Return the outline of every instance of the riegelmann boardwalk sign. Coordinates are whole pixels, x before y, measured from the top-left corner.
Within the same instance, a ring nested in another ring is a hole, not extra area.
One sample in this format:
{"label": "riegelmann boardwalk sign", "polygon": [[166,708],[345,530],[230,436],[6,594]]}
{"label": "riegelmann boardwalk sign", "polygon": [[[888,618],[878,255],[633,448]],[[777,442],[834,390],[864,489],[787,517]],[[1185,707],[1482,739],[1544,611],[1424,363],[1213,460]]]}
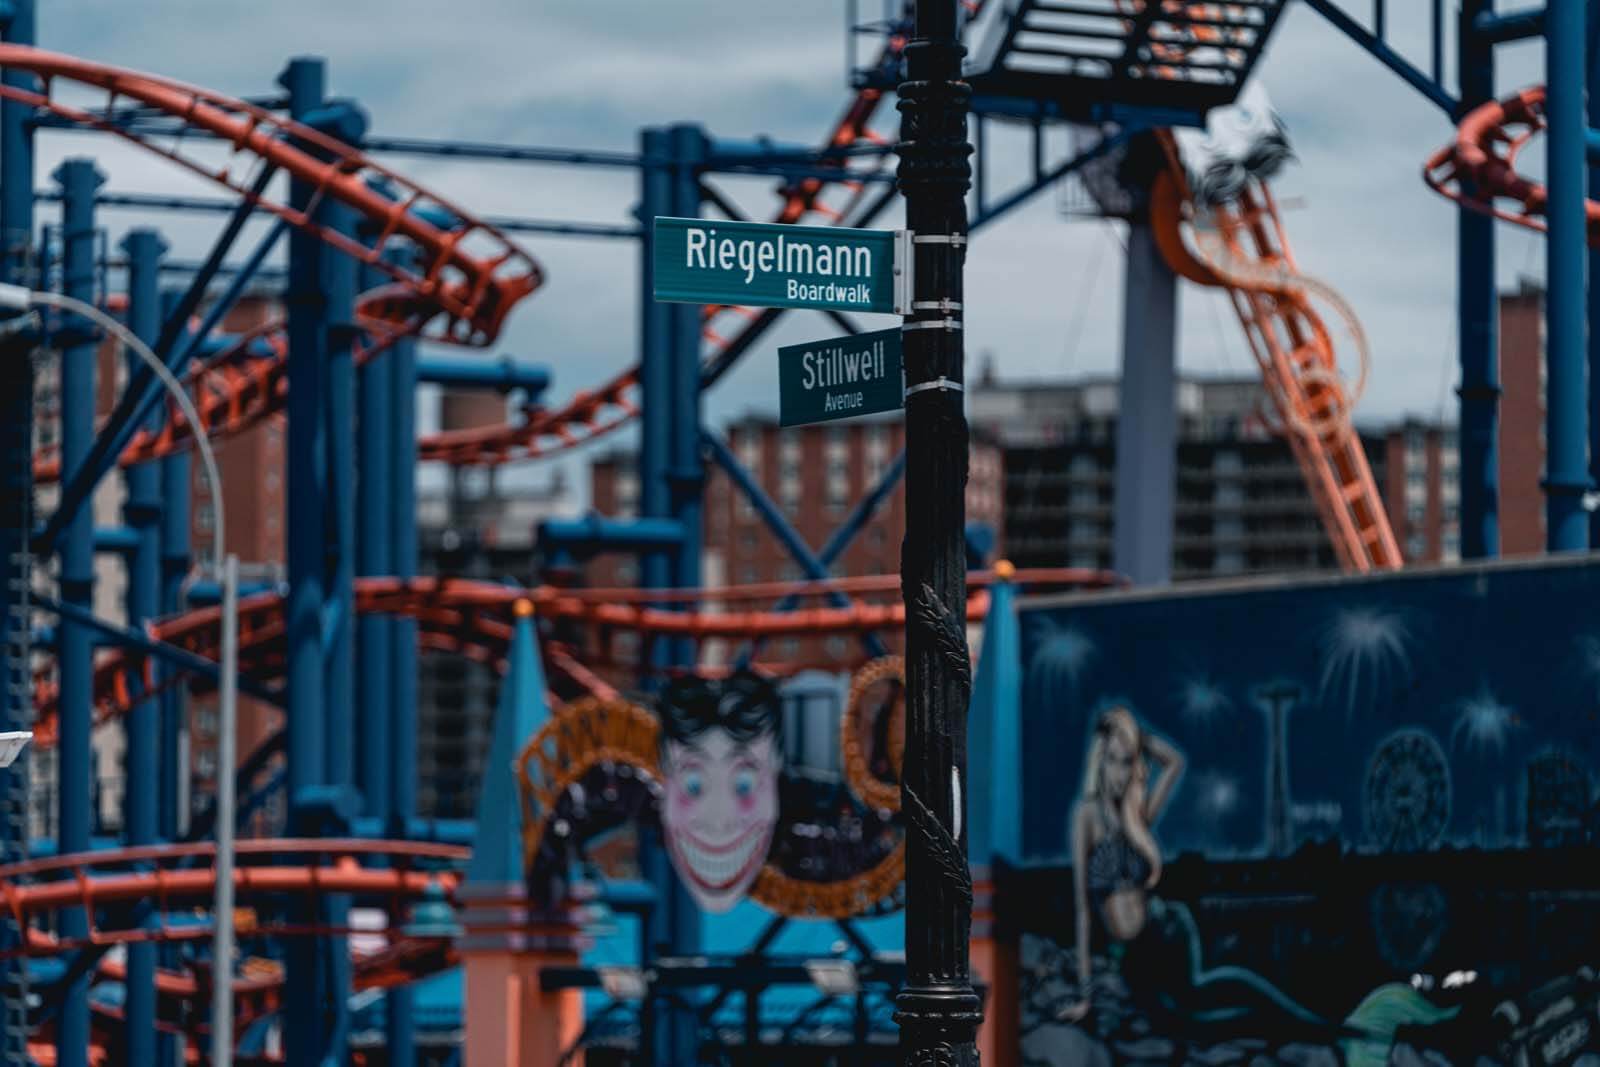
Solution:
{"label": "riegelmann boardwalk sign", "polygon": [[654,294],[657,301],[898,313],[904,310],[902,295],[909,292],[907,238],[903,231],[862,230],[845,227],[812,227],[659,217],[654,222],[653,256]]}

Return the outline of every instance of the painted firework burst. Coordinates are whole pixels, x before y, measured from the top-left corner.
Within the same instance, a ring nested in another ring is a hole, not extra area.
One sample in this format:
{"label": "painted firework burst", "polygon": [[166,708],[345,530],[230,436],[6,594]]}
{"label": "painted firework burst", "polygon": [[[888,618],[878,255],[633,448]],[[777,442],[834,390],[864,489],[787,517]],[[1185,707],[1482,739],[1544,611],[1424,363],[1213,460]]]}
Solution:
{"label": "painted firework burst", "polygon": [[1324,706],[1343,703],[1346,719],[1354,717],[1357,708],[1381,700],[1404,684],[1411,677],[1410,632],[1398,614],[1375,608],[1356,608],[1339,611],[1324,633],[1322,656],[1323,662],[1318,695]]}

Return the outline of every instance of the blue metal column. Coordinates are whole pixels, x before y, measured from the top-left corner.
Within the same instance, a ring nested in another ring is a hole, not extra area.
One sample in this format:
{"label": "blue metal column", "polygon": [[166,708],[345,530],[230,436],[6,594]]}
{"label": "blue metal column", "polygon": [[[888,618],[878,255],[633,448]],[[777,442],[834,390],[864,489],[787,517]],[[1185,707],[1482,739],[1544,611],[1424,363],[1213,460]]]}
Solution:
{"label": "blue metal column", "polygon": [[[1600,486],[1600,249],[1590,248],[1588,255],[1587,319],[1589,324],[1588,350],[1589,473],[1591,486]],[[1592,14],[1587,32],[1587,96],[1586,137],[1600,126],[1600,35],[1600,12]],[[1589,158],[1588,187],[1590,198],[1600,196],[1600,155]],[[1589,547],[1600,547],[1600,509],[1589,514]]]}
{"label": "blue metal column", "polygon": [[[672,556],[652,551],[642,559],[643,587],[660,588],[683,583],[698,584],[700,543],[699,366],[700,306],[659,304],[653,300],[653,218],[659,215],[690,216],[699,215],[698,173],[692,168],[706,150],[704,133],[689,125],[668,130],[645,130],[642,135],[641,259],[641,388],[643,408],[639,460],[641,518],[689,517],[695,525]],[[656,888],[661,905],[649,912],[647,942],[650,949],[676,955],[696,952],[699,940],[699,911],[673,869],[661,842],[646,835],[641,841],[641,869]],[[669,1005],[647,1002],[643,1013],[641,1047],[649,1049],[647,1062],[660,1065],[694,1061],[695,1022]],[[655,666],[684,665],[692,654],[692,644],[665,640],[654,647]]]}
{"label": "blue metal column", "polygon": [[[138,541],[127,563],[126,624],[137,628],[160,614],[160,470],[148,461],[126,469],[125,521],[135,532]],[[160,705],[157,699],[146,699],[130,708],[124,720],[126,736],[124,809],[126,840],[130,846],[154,844],[159,840],[158,798]],[[154,230],[140,229],[130,231],[120,244],[128,259],[128,326],[132,332],[150,345],[156,342],[162,323],[159,276],[160,260],[167,248]],[[156,1058],[155,944],[132,944],[127,947],[127,977],[124,1007],[124,1054],[128,1063],[154,1063]],[[144,421],[144,427],[153,430],[159,425],[159,409]],[[154,917],[147,903],[141,919],[152,926]],[[128,352],[130,378],[139,358]]]}
{"label": "blue metal column", "polygon": [[[653,298],[653,218],[671,214],[674,201],[672,175],[668,160],[673,143],[667,131],[648,129],[642,133],[641,202],[639,216],[644,235],[641,241],[640,300],[642,315],[640,341],[641,435],[638,457],[639,517],[666,518],[671,516],[670,472],[673,407],[673,388],[671,351],[672,305],[656,303]],[[659,588],[670,585],[669,559],[662,553],[651,552],[641,560],[642,587]]]}
{"label": "blue metal column", "polygon": [[[166,615],[184,609],[183,583],[189,571],[191,547],[192,457],[186,449],[160,460],[161,506],[161,557],[162,563],[161,612]],[[181,685],[166,685],[174,669],[159,662],[156,667],[157,684],[162,685],[160,730],[159,831],[164,840],[177,840],[189,820],[182,810],[189,769],[183,762],[183,738],[187,721],[186,688]],[[184,295],[177,289],[162,291],[163,317],[170,316]]]}
{"label": "blue metal column", "polygon": [[[327,482],[332,522],[324,615],[324,735],[326,785],[348,796],[355,782],[355,715],[353,666],[356,497],[355,478],[355,377],[352,352],[359,332],[354,315],[358,262],[324,243],[320,245],[324,305],[327,397]],[[348,1057],[349,998],[352,978],[348,940],[341,935],[320,939],[322,962],[328,973],[328,1060],[343,1064]],[[314,125],[348,144],[359,144],[367,125],[355,106],[342,102],[324,108]],[[331,198],[323,197],[313,217],[331,230],[354,238],[358,217],[353,209]],[[332,929],[348,928],[351,900],[347,894],[326,896],[322,920]],[[338,825],[329,832],[349,833],[349,825]]]}
{"label": "blue metal column", "polygon": [[[703,527],[704,462],[701,450],[701,375],[700,358],[703,318],[701,305],[667,304],[672,358],[672,402],[670,471],[672,517],[678,521],[683,532],[673,568],[672,583],[682,589],[701,586]],[[708,139],[700,127],[683,123],[671,129],[671,149],[675,168],[672,176],[673,216],[698,218],[701,206],[700,173],[709,149]],[[677,666],[694,666],[698,643],[687,637],[676,643],[672,659]],[[698,908],[694,909],[694,928],[685,927],[685,936],[698,941]]]}
{"label": "blue metal column", "polygon": [[[58,846],[61,854],[86,851],[90,846],[93,771],[90,739],[92,699],[93,631],[64,616],[58,623],[59,720],[58,767]],[[93,201],[103,179],[90,159],[76,158],[65,161],[54,173],[63,195],[63,293],[84,301],[94,300],[96,242]],[[88,341],[67,346],[61,356],[62,477],[64,482],[84,461],[94,436],[96,344]],[[88,611],[93,610],[93,509],[84,507],[67,524],[59,552],[61,601]],[[83,1067],[87,1062],[89,1035],[88,972],[72,977],[64,995],[57,1026],[57,1063],[64,1067]],[[89,919],[82,908],[68,908],[61,912],[60,931],[62,937],[75,938],[87,935]]]}
{"label": "blue metal column", "polygon": [[1585,364],[1585,277],[1587,232],[1585,210],[1585,6],[1582,0],[1549,0],[1546,17],[1547,93],[1546,118],[1548,205],[1546,336],[1547,360],[1546,415],[1547,460],[1545,482],[1548,550],[1557,551],[1586,548],[1588,543],[1588,524],[1582,506],[1582,495],[1589,487],[1587,451]]}
{"label": "blue metal column", "polygon": [[[1500,553],[1499,525],[1498,408],[1500,393],[1498,359],[1498,299],[1495,274],[1495,220],[1463,207],[1457,213],[1458,252],[1459,452],[1461,554],[1464,559],[1492,558]],[[1494,49],[1471,28],[1479,14],[1492,8],[1492,0],[1463,0],[1458,31],[1458,55],[1462,113],[1494,98]]]}
{"label": "blue metal column", "polygon": [[[326,363],[328,324],[323,268],[326,251],[316,236],[297,230],[290,235],[288,303],[288,467],[287,764],[290,834],[315,835],[320,829],[308,800],[328,781],[324,729],[328,709],[326,697],[324,620],[330,515]],[[329,945],[322,938],[293,938],[286,947],[285,1048],[287,1062],[312,1066],[342,1062],[346,1005],[336,1000],[327,962]],[[324,103],[325,70],[320,59],[293,59],[279,81],[289,94],[291,116],[300,120]],[[316,190],[304,181],[290,181],[290,205],[308,210]],[[294,921],[316,923],[321,908],[300,903]]]}
{"label": "blue metal column", "polygon": [[1129,227],[1124,300],[1123,346],[1116,439],[1113,539],[1113,568],[1140,585],[1162,585],[1171,582],[1176,490],[1176,351],[1177,279],[1157,249],[1150,221],[1137,218]]}
{"label": "blue metal column", "polygon": [[[395,476],[391,425],[393,352],[386,352],[370,360],[358,370],[359,419],[357,449],[357,568],[361,576],[385,576],[392,573],[392,540],[389,502]],[[387,827],[391,808],[389,715],[391,699],[390,668],[391,624],[387,616],[372,614],[356,620],[358,762],[356,784],[364,799],[363,813]],[[363,271],[362,290],[384,285],[388,277],[372,267]]]}
{"label": "blue metal column", "polygon": [[[417,455],[416,422],[416,342],[403,338],[381,360],[389,364],[390,403],[389,430],[391,436],[388,505],[389,549],[393,575],[404,579],[416,576],[418,549],[415,494]],[[388,737],[391,762],[388,773],[390,796],[388,812],[390,837],[404,837],[407,821],[416,814],[417,780],[416,745],[417,734],[418,637],[416,620],[398,617],[389,622],[392,643],[389,662],[392,684]],[[405,985],[388,993],[386,1024],[389,1063],[396,1067],[413,1067],[417,1059],[413,1013],[413,990]],[[396,249],[395,258],[404,260],[406,253]]]}
{"label": "blue metal column", "polygon": [[[34,415],[33,337],[14,337],[0,347],[0,730],[26,730],[34,717],[31,684],[31,626],[28,598],[32,560],[28,537],[33,527],[32,438]],[[0,283],[24,284],[32,281],[30,266],[34,207],[34,150],[30,107],[8,100],[0,100]],[[6,1067],[24,1067],[31,1062],[27,1052],[28,1023],[26,961],[19,957],[0,961],[0,997],[4,998],[0,1029],[0,1063]],[[0,863],[19,863],[26,858],[29,802],[28,777],[30,754],[26,749],[10,767],[0,770]],[[13,0],[0,34],[7,43],[34,45],[36,34],[34,0]],[[0,82],[13,87],[35,89],[35,79],[23,70],[0,69]],[[13,948],[21,932],[7,919],[0,928],[0,946]]]}

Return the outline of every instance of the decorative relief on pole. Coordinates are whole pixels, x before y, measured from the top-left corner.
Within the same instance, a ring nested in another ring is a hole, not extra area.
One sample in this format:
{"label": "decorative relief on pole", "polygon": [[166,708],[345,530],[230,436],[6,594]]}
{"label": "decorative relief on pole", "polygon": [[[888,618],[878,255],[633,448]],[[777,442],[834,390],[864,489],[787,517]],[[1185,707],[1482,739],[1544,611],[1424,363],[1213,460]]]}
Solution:
{"label": "decorative relief on pole", "polygon": [[970,657],[964,626],[942,602],[930,585],[923,583],[915,605],[914,622],[928,633],[937,651],[945,660],[952,680],[961,687],[960,705],[964,708],[972,687]]}
{"label": "decorative relief on pole", "polygon": [[906,807],[909,829],[920,838],[926,850],[926,856],[932,860],[948,889],[969,913],[973,899],[972,881],[966,858],[952,834],[910,786],[903,787],[903,797],[910,802]]}

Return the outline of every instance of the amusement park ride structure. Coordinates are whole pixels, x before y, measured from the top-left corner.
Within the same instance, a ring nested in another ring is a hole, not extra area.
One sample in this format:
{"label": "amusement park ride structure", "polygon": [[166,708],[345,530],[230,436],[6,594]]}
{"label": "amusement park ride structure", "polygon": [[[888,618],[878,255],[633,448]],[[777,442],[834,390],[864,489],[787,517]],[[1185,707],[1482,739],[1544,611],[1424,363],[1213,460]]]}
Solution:
{"label": "amusement park ride structure", "polygon": [[[179,841],[176,785],[184,691],[217,683],[221,611],[186,603],[188,451],[196,436],[225,437],[269,419],[288,419],[288,591],[259,593],[239,605],[240,690],[287,708],[287,728],[241,765],[241,819],[285,789],[290,838],[242,842],[233,886],[261,917],[248,932],[282,957],[230,974],[238,1031],[279,1018],[288,1063],[326,1062],[348,1045],[351,989],[386,990],[386,1063],[415,1063],[416,1039],[406,981],[456,962],[449,936],[417,919],[459,887],[469,828],[428,826],[415,818],[415,664],[419,647],[500,662],[529,614],[569,635],[629,630],[645,636],[641,675],[697,666],[704,639],[806,632],[889,632],[905,625],[893,578],[834,579],[827,568],[867,515],[859,509],[822,551],[810,551],[767,500],[753,501],[807,575],[802,583],[715,590],[716,611],[701,607],[700,498],[705,459],[738,465],[702,417],[701,398],[784,312],[651,303],[649,229],[482,220],[372,160],[371,155],[442,154],[637,171],[641,218],[739,212],[702,182],[716,172],[777,175],[786,181],[774,222],[870,226],[894,201],[887,137],[872,128],[900,75],[910,26],[892,4],[875,64],[857,73],[851,101],[816,149],[720,142],[693,125],[643,131],[638,153],[591,153],[376,138],[353,103],[327,99],[320,61],[293,60],[275,97],[257,103],[37,49],[34,0],[7,4],[0,48],[0,283],[39,287],[46,276],[35,229],[34,138],[69,125],[124,139],[218,185],[232,197],[229,222],[184,292],[164,301],[155,281],[164,249],[152,230],[129,233],[127,295],[94,293],[94,206],[115,201],[90,163],[61,168],[66,293],[107,302],[190,386],[199,422],[160,402],[149,375],[135,371],[108,419],[94,427],[93,333],[75,318],[7,322],[0,347],[0,547],[4,672],[2,730],[29,730],[58,753],[61,802],[56,856],[30,856],[24,821],[27,760],[1,773],[0,884],[6,903],[0,1061],[156,1061],[158,1045],[196,1052],[209,1024],[198,1006],[218,976],[198,950],[217,879],[209,845]],[[1584,391],[1584,240],[1600,230],[1600,206],[1584,202],[1585,149],[1600,138],[1583,119],[1585,4],[1555,0],[1545,9],[1498,16],[1485,0],[1465,0],[1458,28],[1459,91],[1443,88],[1443,5],[1432,6],[1430,74],[1387,44],[1384,0],[1367,28],[1330,0],[1304,1],[1460,123],[1457,140],[1427,162],[1428,183],[1459,202],[1463,555],[1496,553],[1493,216],[1549,230],[1549,547],[1580,548],[1600,429],[1600,372]],[[1289,0],[968,0],[963,4],[978,155],[968,233],[1136,136],[1195,124],[1239,93]],[[1172,272],[1230,292],[1278,414],[1347,569],[1397,567],[1399,556],[1349,419],[1353,400],[1314,302],[1331,296],[1297,271],[1266,183],[1252,180],[1229,203],[1196,205],[1177,156],[1153,189],[1149,220]],[[548,230],[639,240],[643,273],[641,360],[617,378],[502,426],[415,436],[416,343],[486,348],[544,274],[505,233]],[[641,519],[547,523],[540,533],[546,553],[638,552],[645,562],[640,590],[529,589],[416,577],[415,463],[500,464],[552,456],[640,420],[640,424]],[[127,625],[95,618],[91,490],[114,466],[125,472],[132,539]],[[90,850],[90,728],[115,716],[128,732],[128,822],[122,847]],[[285,320],[216,342],[216,327],[275,245],[289,239]],[[593,672],[606,646],[587,638],[542,641],[552,704],[618,695]],[[996,198],[988,186],[984,128],[995,121],[1030,125],[1035,143],[1030,179]],[[1543,34],[1548,44],[1548,86],[1493,101],[1494,46]],[[62,361],[61,448],[32,447],[34,360]],[[698,952],[695,916],[664,902],[645,909],[649,943],[680,959]],[[1086,153],[1046,166],[1042,130],[1066,121],[1098,125],[1104,137]],[[220,295],[210,290],[247,217],[270,213],[276,223]],[[351,957],[352,901],[388,913],[387,948]],[[1066,570],[1001,576],[1019,587],[1104,585],[1110,577]],[[1547,136],[1547,188],[1516,174],[1517,153],[1541,129]],[[32,628],[39,609],[58,616],[54,667],[39,669]],[[58,597],[33,597],[32,559],[59,555]],[[969,574],[968,620],[984,617],[992,574]],[[30,512],[35,484],[59,481],[58,506],[41,522]],[[68,104],[51,92],[63,83],[104,94],[99,107]],[[228,145],[225,166],[184,150],[185,138]],[[666,1024],[643,1058],[665,1057],[685,1037]],[[217,202],[148,197],[147,207],[214,210]],[[115,1009],[89,997],[94,981],[124,990]],[[1170,421],[1170,406],[1124,417]],[[256,785],[278,752],[285,772]],[[872,501],[905,470],[894,463]]]}

